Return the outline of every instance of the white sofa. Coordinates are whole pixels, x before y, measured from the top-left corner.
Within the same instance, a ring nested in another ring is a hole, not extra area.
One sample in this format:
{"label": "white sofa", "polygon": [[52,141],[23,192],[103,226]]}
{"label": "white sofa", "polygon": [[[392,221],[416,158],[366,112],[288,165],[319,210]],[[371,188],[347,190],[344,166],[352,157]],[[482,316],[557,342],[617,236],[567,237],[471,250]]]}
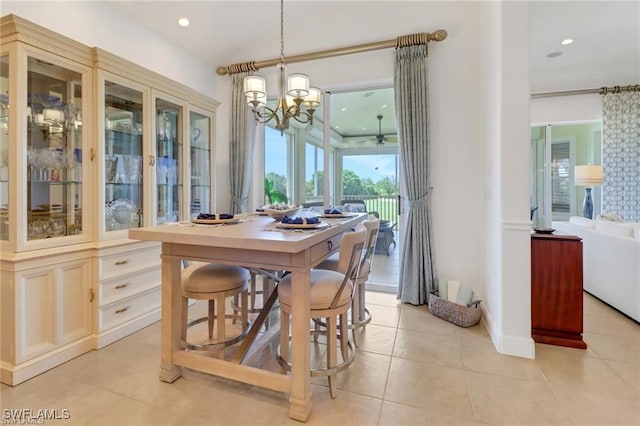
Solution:
{"label": "white sofa", "polygon": [[552,226],[557,232],[580,236],[583,242],[583,286],[584,290],[622,312],[640,323],[640,223],[620,223],[604,220],[592,220],[581,217],[571,217],[569,221],[553,221]]}

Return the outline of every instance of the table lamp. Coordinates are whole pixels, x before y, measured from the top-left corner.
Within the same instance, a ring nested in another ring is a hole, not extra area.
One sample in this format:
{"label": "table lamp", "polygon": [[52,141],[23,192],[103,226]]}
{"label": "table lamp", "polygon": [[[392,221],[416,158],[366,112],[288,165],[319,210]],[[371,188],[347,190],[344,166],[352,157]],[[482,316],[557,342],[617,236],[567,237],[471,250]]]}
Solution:
{"label": "table lamp", "polygon": [[583,216],[590,219],[593,219],[593,202],[591,194],[592,186],[601,184],[603,180],[603,170],[601,165],[582,165],[578,166],[575,166],[575,170],[574,177],[576,186],[585,186],[585,195],[583,203]]}

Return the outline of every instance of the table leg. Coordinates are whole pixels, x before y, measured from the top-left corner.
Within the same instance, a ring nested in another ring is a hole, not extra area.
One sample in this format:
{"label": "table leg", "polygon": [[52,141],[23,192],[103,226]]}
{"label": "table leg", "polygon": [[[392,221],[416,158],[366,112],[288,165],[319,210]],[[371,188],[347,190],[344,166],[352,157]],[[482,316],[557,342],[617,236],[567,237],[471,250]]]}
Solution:
{"label": "table leg", "polygon": [[173,353],[180,348],[180,322],[182,317],[180,313],[181,291],[180,287],[181,283],[181,260],[165,255],[168,243],[163,243],[162,255],[162,308],[161,331],[161,366],[159,376],[160,380],[171,383],[178,379],[181,375],[181,368],[173,363]]}
{"label": "table leg", "polygon": [[310,271],[292,271],[292,284],[291,331],[292,336],[291,353],[291,383],[289,417],[296,420],[304,421],[308,419],[311,410],[310,387],[310,335],[309,331],[310,297]]}

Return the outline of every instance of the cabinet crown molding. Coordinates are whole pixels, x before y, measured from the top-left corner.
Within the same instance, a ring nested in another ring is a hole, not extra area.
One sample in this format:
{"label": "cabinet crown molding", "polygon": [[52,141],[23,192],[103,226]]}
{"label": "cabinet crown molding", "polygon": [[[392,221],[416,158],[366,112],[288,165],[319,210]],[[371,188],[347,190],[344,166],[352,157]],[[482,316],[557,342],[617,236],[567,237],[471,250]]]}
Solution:
{"label": "cabinet crown molding", "polygon": [[86,66],[90,67],[93,65],[91,48],[72,39],[33,23],[18,16],[13,14],[9,14],[0,18],[0,24],[1,44],[4,45],[11,42],[18,41],[48,52],[57,55],[62,56]]}

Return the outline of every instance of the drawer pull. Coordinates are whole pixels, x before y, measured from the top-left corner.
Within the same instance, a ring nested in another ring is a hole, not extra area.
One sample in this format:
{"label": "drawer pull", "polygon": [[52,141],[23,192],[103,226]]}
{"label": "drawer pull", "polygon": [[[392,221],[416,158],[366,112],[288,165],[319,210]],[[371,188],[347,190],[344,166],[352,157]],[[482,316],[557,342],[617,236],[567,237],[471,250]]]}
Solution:
{"label": "drawer pull", "polygon": [[328,241],[327,242],[328,249],[329,251],[332,250],[333,246],[333,242],[330,240]]}
{"label": "drawer pull", "polygon": [[115,311],[115,314],[119,314],[123,313],[127,311],[131,308],[131,306],[127,306],[127,307],[119,309]]}
{"label": "drawer pull", "polygon": [[115,286],[115,290],[119,290],[127,287],[132,283],[129,282]]}
{"label": "drawer pull", "polygon": [[115,264],[117,266],[121,266],[129,263],[129,261],[127,260],[124,260],[120,261],[116,261]]}

